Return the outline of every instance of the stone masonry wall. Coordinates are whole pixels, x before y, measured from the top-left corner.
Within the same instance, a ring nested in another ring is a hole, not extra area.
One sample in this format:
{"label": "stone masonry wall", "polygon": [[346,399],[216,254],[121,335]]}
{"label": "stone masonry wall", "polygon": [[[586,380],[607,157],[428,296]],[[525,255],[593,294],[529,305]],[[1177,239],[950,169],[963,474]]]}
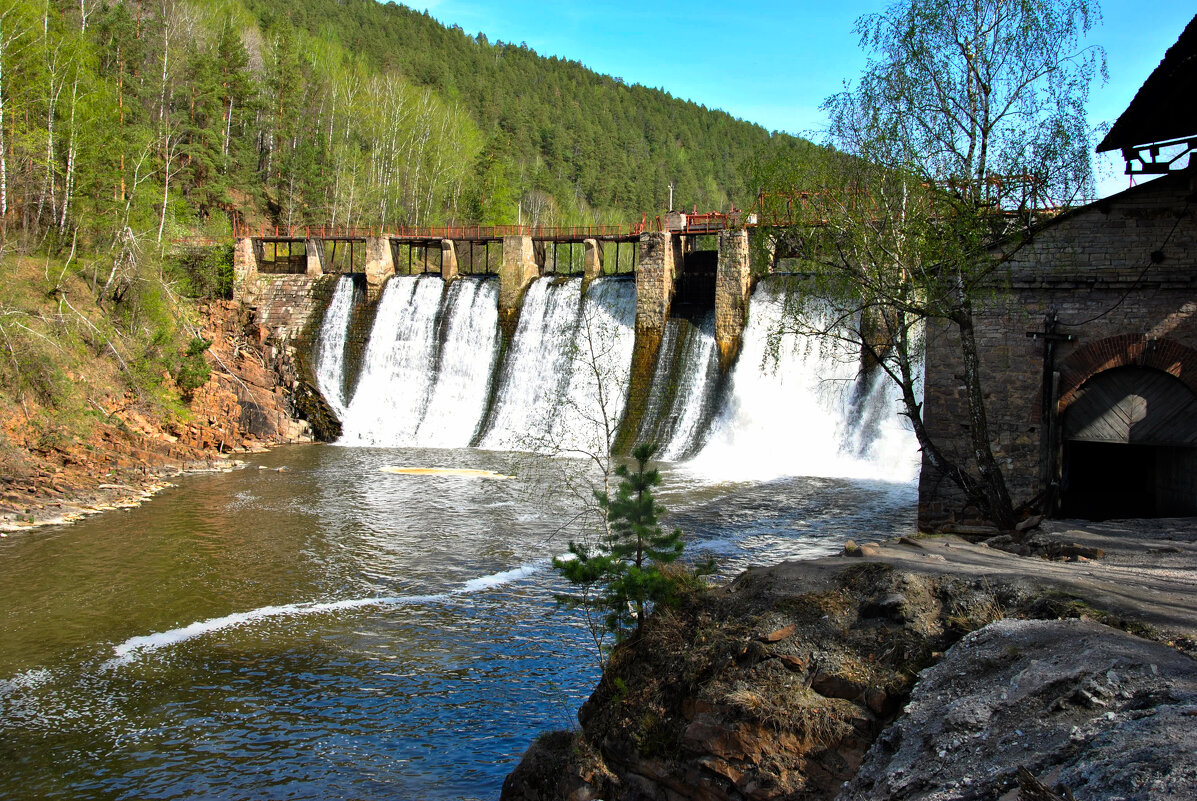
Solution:
{"label": "stone masonry wall", "polygon": [[636,274],[637,294],[636,326],[637,333],[644,330],[663,331],[668,317],[676,273],[674,244],[672,235],[666,232],[641,233],[639,245],[639,262]]}
{"label": "stone masonry wall", "polygon": [[748,234],[746,229],[720,231],[718,238],[718,252],[715,297],[715,338],[719,349],[722,368],[726,370],[732,363],[738,351],[747,316],[751,282]]}
{"label": "stone masonry wall", "polygon": [[[268,335],[280,340],[294,340],[302,334],[316,312],[327,299],[316,291],[317,286],[328,282],[302,274],[258,275],[253,306],[256,310],[254,323],[263,328]],[[329,277],[335,283],[335,277]]]}
{"label": "stone masonry wall", "polygon": [[[995,449],[1016,505],[1038,496],[1052,476],[1041,475],[1043,343],[1027,337],[1027,331],[1042,331],[1046,314],[1054,307],[1059,315],[1058,332],[1075,338],[1057,345],[1053,366],[1060,378],[1058,411],[1066,409],[1068,387],[1109,366],[1133,363],[1157,366],[1192,382],[1193,360],[1174,356],[1161,362],[1158,353],[1183,353],[1197,346],[1197,204],[1191,204],[1197,170],[1191,169],[1156,180],[1070,213],[1044,228],[1008,262],[999,279],[1000,289],[979,304],[975,320],[989,424]],[[971,466],[966,398],[959,376],[962,372],[958,336],[942,324],[928,329],[925,380],[925,419],[931,435],[962,464]],[[919,492],[921,526],[969,520],[961,495],[924,460]],[[1154,363],[1143,361],[1151,353],[1157,353]]]}

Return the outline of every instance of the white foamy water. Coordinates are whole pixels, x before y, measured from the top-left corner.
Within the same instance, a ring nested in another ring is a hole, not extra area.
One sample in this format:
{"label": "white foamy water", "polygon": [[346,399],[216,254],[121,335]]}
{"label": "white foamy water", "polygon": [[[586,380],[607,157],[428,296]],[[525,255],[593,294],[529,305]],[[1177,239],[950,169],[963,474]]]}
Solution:
{"label": "white foamy water", "polygon": [[315,602],[274,605],[195,622],[183,627],[130,638],[114,648],[114,657],[103,664],[106,669],[130,663],[136,657],[230,628],[246,627],[272,619],[301,617],[339,612],[377,606],[423,605],[447,601],[452,597],[487,591],[528,577],[550,565],[550,560],[538,560],[517,568],[469,580],[460,587],[445,593],[422,595],[373,597],[324,602]]}
{"label": "white foamy water", "polygon": [[632,354],[635,342],[634,321],[636,304],[635,283],[621,279],[601,278],[594,281],[587,290],[569,351],[571,361],[564,403],[553,419],[552,440],[562,451],[590,454],[606,453],[613,441],[627,401]]}
{"label": "white foamy water", "polygon": [[533,451],[554,451],[552,422],[557,415],[570,380],[572,363],[571,350],[580,316],[581,279],[562,280],[549,277],[535,280],[525,294],[515,335],[501,372],[498,394],[488,429],[479,444],[483,448],[494,450]]}
{"label": "white foamy water", "polygon": [[416,434],[426,407],[434,376],[435,327],[440,310],[444,284],[437,276],[394,276],[388,281],[378,308],[363,363],[361,376],[343,422],[343,435],[337,444],[348,445],[395,447],[416,445]]}
{"label": "white foamy water", "polygon": [[480,592],[498,587],[529,577],[542,570],[552,562],[546,559],[536,561],[511,570],[501,572],[467,581],[463,586],[449,594],[458,595]]}
{"label": "white foamy water", "polygon": [[336,289],[320,328],[315,355],[315,369],[317,386],[326,401],[340,420],[344,421],[347,406],[345,398],[344,379],[344,353],[354,294],[353,278],[343,275],[338,281]]}
{"label": "white foamy water", "polygon": [[435,276],[395,276],[388,282],[372,329],[357,389],[344,417],[343,435],[337,444],[384,447],[465,447],[470,444],[485,411],[498,351],[497,282],[492,279],[459,278],[446,291],[442,280]]}
{"label": "white foamy water", "polygon": [[734,480],[763,480],[783,476],[816,476],[871,479],[908,482],[917,477],[919,462],[916,440],[905,419],[898,415],[898,396],[891,382],[877,382],[864,404],[875,404],[875,435],[868,443],[854,442],[853,431],[859,424],[860,401],[853,410],[852,395],[860,367],[858,348],[835,340],[788,333],[776,338],[772,349],[769,336],[782,329],[783,297],[779,289],[762,282],[753,293],[739,358],[732,372],[730,389],[705,445],[685,467],[707,478]]}
{"label": "white foamy water", "polygon": [[696,444],[702,432],[700,428],[707,417],[708,405],[711,401],[709,389],[713,386],[718,377],[719,366],[715,340],[713,315],[709,315],[701,326],[688,326],[682,346],[680,370],[681,374],[680,386],[669,411],[671,418],[671,435],[659,454],[661,459],[671,461],[684,457]]}
{"label": "white foamy water", "polygon": [[415,438],[416,444],[425,447],[451,448],[469,446],[484,415],[498,352],[498,281],[491,279],[459,278],[450,286],[442,316],[444,331],[438,338],[442,345],[437,359],[434,387]]}
{"label": "white foamy water", "polygon": [[[500,366],[496,280],[463,277],[448,287],[436,276],[394,276],[388,284],[376,315],[356,392],[343,409],[344,434],[338,444],[383,447],[465,447],[475,441],[486,450],[593,454],[603,452],[623,418],[634,346],[635,284],[610,277],[594,281],[583,298],[581,278],[544,277],[533,282],[525,295],[516,333]],[[675,461],[692,456],[685,466],[693,474],[716,480],[757,480],[796,475],[911,481],[919,466],[914,436],[899,412],[899,395],[884,375],[861,377],[858,348],[831,338],[783,334],[785,289],[763,282],[753,294],[739,358],[725,386],[720,378],[711,317],[698,326],[675,320],[668,327],[640,435],[660,441],[660,459]],[[343,352],[349,293],[339,287],[322,334],[318,361],[322,387],[335,407]]]}

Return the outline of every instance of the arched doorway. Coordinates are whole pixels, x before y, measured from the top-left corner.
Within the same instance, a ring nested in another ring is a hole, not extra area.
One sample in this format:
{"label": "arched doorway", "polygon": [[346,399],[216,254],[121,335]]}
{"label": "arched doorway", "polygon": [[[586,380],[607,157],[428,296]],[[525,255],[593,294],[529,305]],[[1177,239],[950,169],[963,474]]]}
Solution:
{"label": "arched doorway", "polygon": [[1125,517],[1160,517],[1197,515],[1197,395],[1184,381],[1153,367],[1127,366],[1096,373],[1077,389],[1064,412],[1061,513],[1065,516],[1098,520]]}

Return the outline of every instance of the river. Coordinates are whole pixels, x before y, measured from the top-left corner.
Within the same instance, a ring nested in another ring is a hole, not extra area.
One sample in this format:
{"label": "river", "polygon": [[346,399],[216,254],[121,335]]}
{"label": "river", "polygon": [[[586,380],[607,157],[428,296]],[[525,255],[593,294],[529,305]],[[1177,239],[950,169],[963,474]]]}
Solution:
{"label": "river", "polygon": [[[594,651],[578,616],[556,606],[552,595],[565,589],[549,562],[564,551],[575,516],[585,511],[568,460],[491,451],[352,448],[314,445],[279,448],[230,473],[191,475],[143,506],[0,540],[0,799],[494,799],[506,774],[539,731],[574,727],[576,710],[598,678]],[[660,498],[688,539],[688,554],[717,556],[723,581],[749,565],[834,553],[848,537],[884,537],[914,530],[913,484],[827,478],[793,478],[753,483],[709,483],[681,470],[666,470]],[[414,466],[488,470],[497,476],[402,475],[383,469]]]}

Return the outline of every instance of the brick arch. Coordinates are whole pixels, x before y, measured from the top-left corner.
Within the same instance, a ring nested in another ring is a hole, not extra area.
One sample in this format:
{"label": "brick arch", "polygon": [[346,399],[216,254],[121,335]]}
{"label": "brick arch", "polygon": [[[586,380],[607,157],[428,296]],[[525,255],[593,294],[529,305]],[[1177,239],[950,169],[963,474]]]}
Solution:
{"label": "brick arch", "polygon": [[1058,411],[1062,412],[1075,398],[1078,391],[1085,382],[1098,373],[1119,367],[1136,366],[1158,369],[1180,379],[1197,395],[1197,350],[1170,339],[1148,339],[1145,334],[1123,334],[1102,339],[1082,346],[1061,361],[1058,367],[1060,375]]}

